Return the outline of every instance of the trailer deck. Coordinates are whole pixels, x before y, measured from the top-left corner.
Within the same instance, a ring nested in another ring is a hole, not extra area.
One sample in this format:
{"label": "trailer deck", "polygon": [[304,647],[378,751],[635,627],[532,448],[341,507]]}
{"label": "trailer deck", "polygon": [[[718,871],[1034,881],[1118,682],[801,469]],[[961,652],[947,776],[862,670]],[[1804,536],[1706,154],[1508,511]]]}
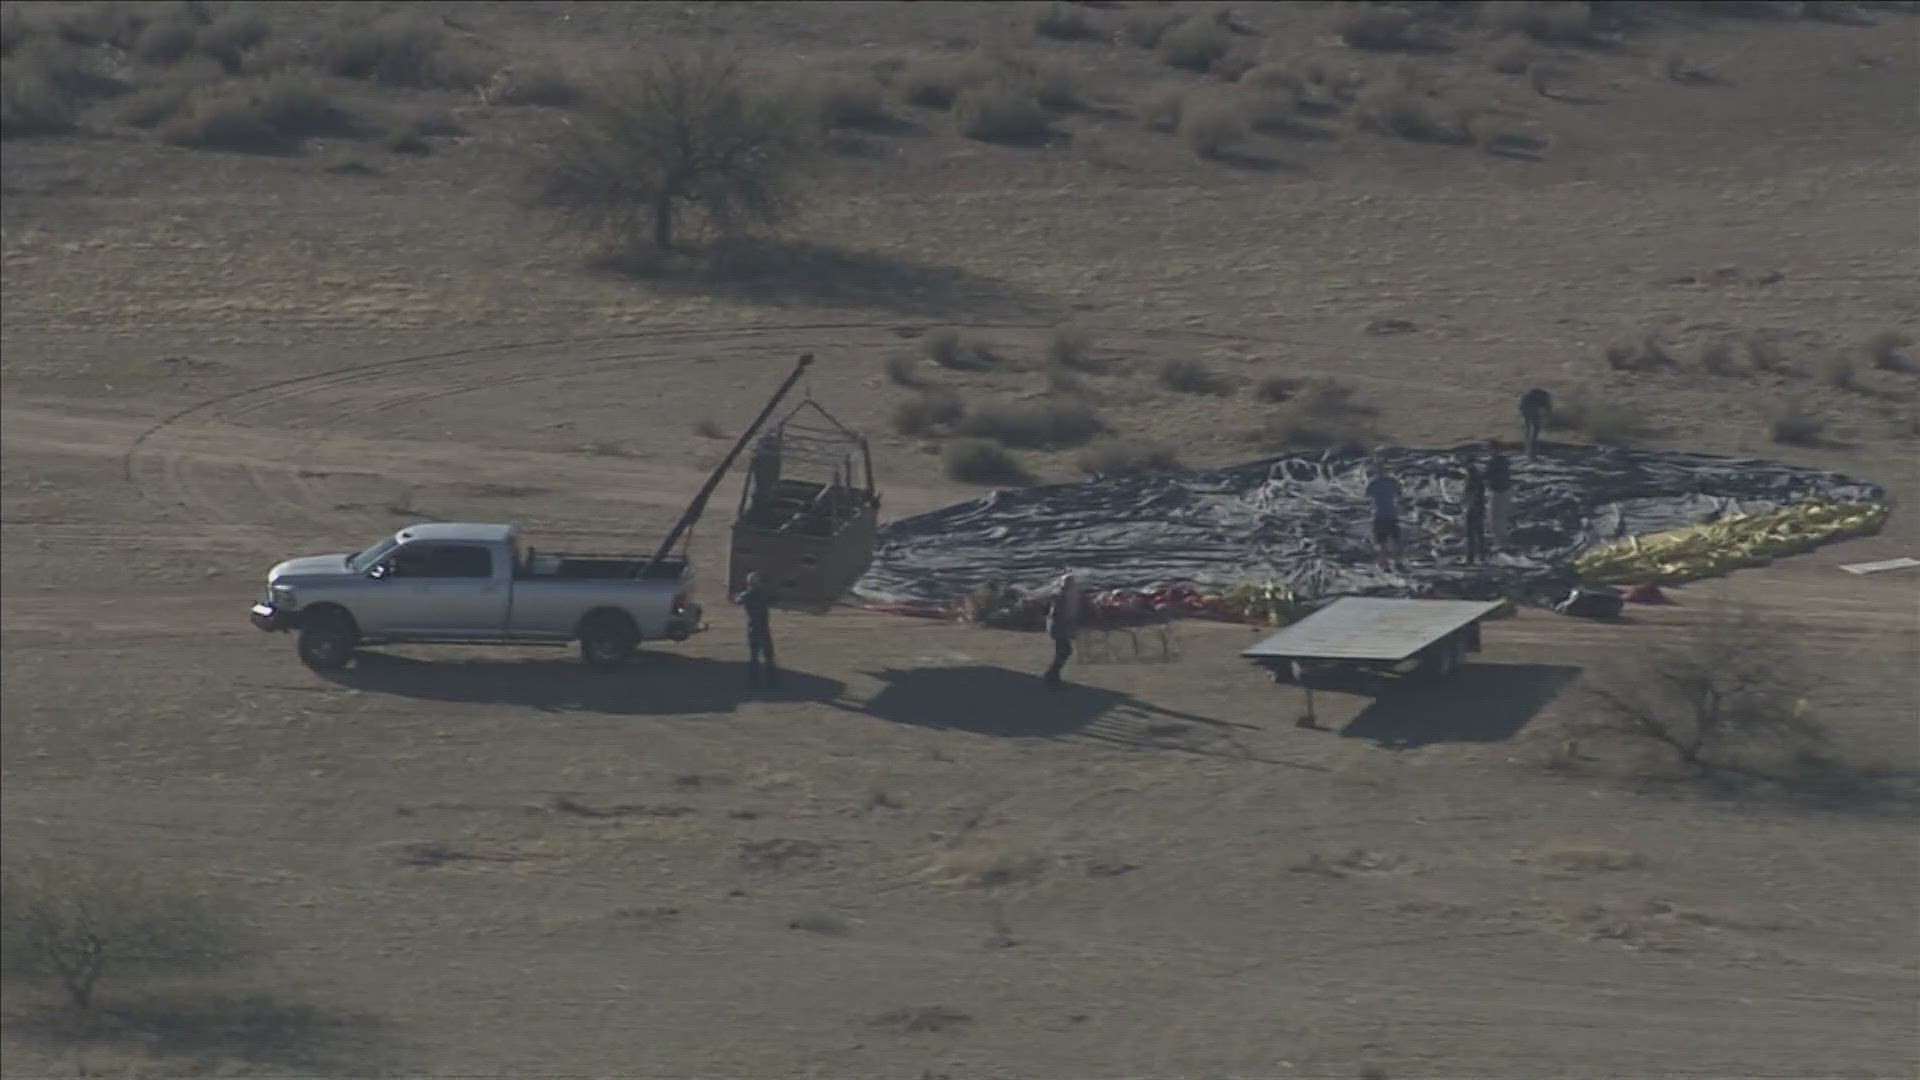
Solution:
{"label": "trailer deck", "polygon": [[1501,602],[1345,597],[1243,650],[1242,656],[1256,661],[1301,660],[1348,661],[1364,663],[1393,663],[1408,660],[1428,647],[1501,608]]}

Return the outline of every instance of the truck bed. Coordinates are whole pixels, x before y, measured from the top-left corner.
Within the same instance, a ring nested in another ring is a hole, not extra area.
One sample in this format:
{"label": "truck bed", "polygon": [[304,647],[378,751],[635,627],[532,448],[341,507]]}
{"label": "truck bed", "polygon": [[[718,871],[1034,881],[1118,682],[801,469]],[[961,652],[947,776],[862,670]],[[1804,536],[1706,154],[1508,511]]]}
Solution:
{"label": "truck bed", "polygon": [[571,553],[536,551],[515,568],[515,580],[610,580],[633,579],[673,581],[682,577],[686,569],[686,561],[679,559],[666,559],[648,569],[651,557],[620,554]]}

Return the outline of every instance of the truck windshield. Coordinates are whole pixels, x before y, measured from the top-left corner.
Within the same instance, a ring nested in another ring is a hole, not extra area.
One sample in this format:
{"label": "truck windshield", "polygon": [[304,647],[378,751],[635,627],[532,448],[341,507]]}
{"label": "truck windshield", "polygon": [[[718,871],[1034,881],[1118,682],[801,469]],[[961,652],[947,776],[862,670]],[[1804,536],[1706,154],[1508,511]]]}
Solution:
{"label": "truck windshield", "polygon": [[396,538],[390,536],[351,557],[347,561],[348,568],[353,572],[362,573],[374,566],[397,546],[398,542]]}

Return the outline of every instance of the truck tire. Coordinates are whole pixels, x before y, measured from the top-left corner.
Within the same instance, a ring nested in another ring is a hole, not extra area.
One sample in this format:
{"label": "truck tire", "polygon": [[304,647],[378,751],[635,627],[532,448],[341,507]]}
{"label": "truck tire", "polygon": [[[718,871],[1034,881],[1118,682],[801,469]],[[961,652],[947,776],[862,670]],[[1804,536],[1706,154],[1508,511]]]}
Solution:
{"label": "truck tire", "polygon": [[579,632],[579,648],[582,661],[589,666],[599,668],[611,668],[619,666],[632,658],[638,650],[640,636],[631,619],[622,612],[606,611],[589,614],[582,622]]}
{"label": "truck tire", "polygon": [[303,618],[297,641],[297,652],[301,660],[308,668],[317,672],[329,672],[341,670],[351,662],[359,640],[358,632],[351,618],[343,612],[320,611]]}

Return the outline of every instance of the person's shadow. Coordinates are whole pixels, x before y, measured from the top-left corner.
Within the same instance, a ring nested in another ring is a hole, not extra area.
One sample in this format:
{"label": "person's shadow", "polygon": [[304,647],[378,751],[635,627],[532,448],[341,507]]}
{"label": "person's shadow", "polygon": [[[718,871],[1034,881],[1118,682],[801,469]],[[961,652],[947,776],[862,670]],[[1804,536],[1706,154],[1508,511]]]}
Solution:
{"label": "person's shadow", "polygon": [[444,702],[509,704],[547,712],[581,712],[635,716],[734,712],[743,700],[818,701],[839,698],[846,686],[836,680],[789,670],[781,671],[781,687],[767,691],[747,688],[747,664],[667,652],[645,652],[619,668],[598,671],[572,659],[484,659],[424,660],[382,652],[362,651],[348,668],[323,676],[335,684],[365,692]]}
{"label": "person's shadow", "polygon": [[1088,738],[1132,747],[1203,752],[1206,743],[1223,738],[1232,742],[1231,729],[1248,727],[1159,706],[1133,696],[1093,686],[1070,682],[1050,690],[1039,676],[993,665],[886,669],[864,673],[881,683],[880,691],[863,704],[844,704],[840,707],[894,723],[1011,739]]}

